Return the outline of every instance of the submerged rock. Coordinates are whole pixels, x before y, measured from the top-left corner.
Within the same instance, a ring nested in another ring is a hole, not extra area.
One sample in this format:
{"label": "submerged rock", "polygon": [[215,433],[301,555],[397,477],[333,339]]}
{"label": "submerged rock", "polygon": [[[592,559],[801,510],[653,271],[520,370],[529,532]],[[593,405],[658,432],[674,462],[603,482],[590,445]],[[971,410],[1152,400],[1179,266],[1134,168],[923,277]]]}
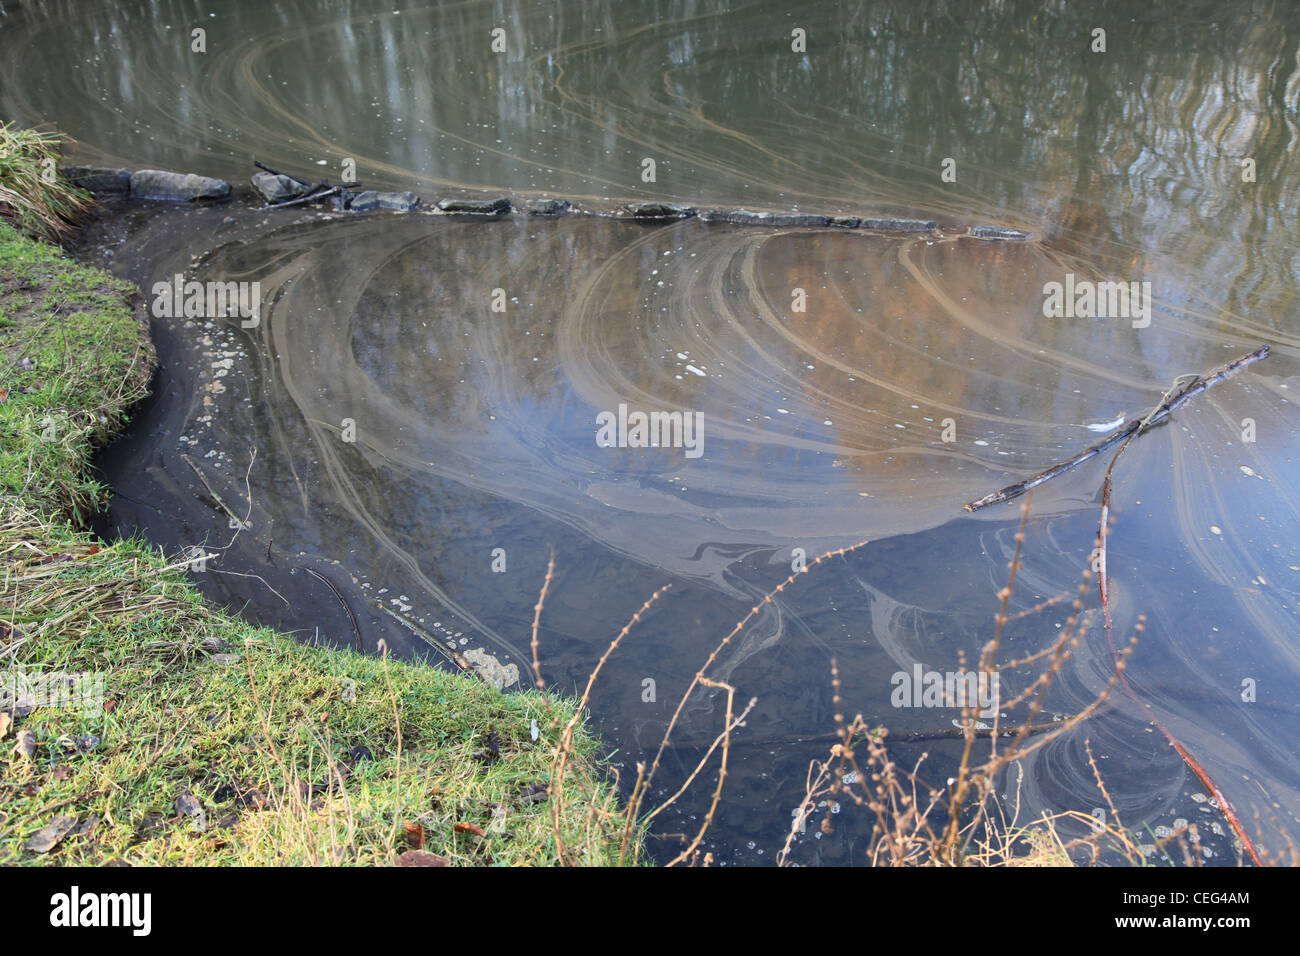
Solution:
{"label": "submerged rock", "polygon": [[372,190],[366,190],[354,196],[347,206],[350,210],[359,212],[380,210],[408,212],[416,208],[420,201],[418,195],[413,192],[380,192]]}
{"label": "submerged rock", "polygon": [[697,215],[695,207],[663,202],[635,202],[625,205],[620,211],[621,215],[640,220],[655,220],[688,218]]}
{"label": "submerged rock", "polygon": [[376,210],[380,208],[378,199],[379,193],[374,190],[367,190],[354,195],[348,206],[349,210],[362,212]]}
{"label": "submerged rock", "polygon": [[97,195],[127,195],[130,190],[131,174],[129,170],[123,169],[89,166],[70,166],[62,169],[62,175],[76,186]]}
{"label": "submerged rock", "polygon": [[251,182],[255,190],[269,203],[279,203],[305,194],[308,190],[303,185],[290,177],[282,174],[274,174],[267,172],[258,172],[251,177]]}
{"label": "submerged rock", "polygon": [[504,215],[510,212],[512,207],[509,199],[504,197],[490,200],[442,199],[436,205],[441,212],[466,215],[486,215],[497,216]]}
{"label": "submerged rock", "polygon": [[191,174],[184,174],[167,171],[146,169],[136,171],[130,175],[130,193],[133,198],[166,201],[190,201],[198,199],[227,199],[231,190],[230,184],[222,180]]}
{"label": "submerged rock", "polygon": [[528,202],[524,208],[529,216],[563,216],[570,211],[571,205],[567,200],[559,199],[543,199]]}
{"label": "submerged rock", "polygon": [[887,232],[921,233],[935,231],[937,227],[937,222],[932,220],[924,220],[889,218],[863,218],[860,223],[861,228],[874,231]]}
{"label": "submerged rock", "polygon": [[770,219],[770,225],[777,227],[824,227],[829,226],[831,221],[829,216],[817,214],[783,213],[773,213]]}
{"label": "submerged rock", "polygon": [[700,217],[707,221],[746,225],[758,225],[776,227],[824,227],[831,224],[831,218],[825,215],[792,213],[779,213],[751,211],[746,209],[720,210],[708,210]]}
{"label": "submerged rock", "polygon": [[411,211],[418,207],[421,201],[419,196],[410,190],[402,192],[383,192],[379,193],[380,208],[399,211]]}
{"label": "submerged rock", "polygon": [[1030,238],[1031,234],[1013,228],[994,226],[980,225],[969,228],[969,234],[972,238],[998,240],[1026,240]]}

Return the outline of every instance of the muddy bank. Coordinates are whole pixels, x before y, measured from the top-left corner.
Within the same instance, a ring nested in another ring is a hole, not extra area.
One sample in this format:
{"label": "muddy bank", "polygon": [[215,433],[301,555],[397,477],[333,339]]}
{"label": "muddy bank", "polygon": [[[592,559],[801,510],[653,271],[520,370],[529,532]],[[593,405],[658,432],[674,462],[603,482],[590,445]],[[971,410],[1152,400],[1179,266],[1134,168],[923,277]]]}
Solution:
{"label": "muddy bank", "polygon": [[[149,330],[158,356],[149,396],[138,405],[128,428],[97,456],[96,464],[114,489],[111,508],[96,520],[95,530],[106,538],[139,533],[174,557],[218,553],[220,557],[194,563],[195,582],[207,597],[255,622],[286,632],[309,644],[375,651],[381,639],[398,654],[426,659],[439,666],[452,666],[445,653],[430,653],[408,628],[366,602],[343,596],[342,589],[352,590],[351,576],[332,561],[275,547],[274,522],[237,527],[189,463],[199,459],[198,470],[221,489],[217,494],[223,501],[246,502],[239,476],[222,462],[215,464],[177,440],[195,420],[212,414],[213,365],[222,361],[218,345],[210,334],[180,335],[174,323],[152,317]],[[244,215],[246,237],[265,228],[253,219],[254,201],[247,197],[219,206],[171,206],[109,202],[103,216],[82,232],[77,244],[84,259],[110,269],[124,246],[135,256],[186,250],[185,236],[220,234],[224,241],[241,242],[232,213]],[[154,277],[135,267],[119,272],[148,291]],[[180,256],[201,254],[204,239]],[[166,227],[146,232],[141,223],[162,224]],[[304,209],[294,218],[309,219],[314,213]]]}

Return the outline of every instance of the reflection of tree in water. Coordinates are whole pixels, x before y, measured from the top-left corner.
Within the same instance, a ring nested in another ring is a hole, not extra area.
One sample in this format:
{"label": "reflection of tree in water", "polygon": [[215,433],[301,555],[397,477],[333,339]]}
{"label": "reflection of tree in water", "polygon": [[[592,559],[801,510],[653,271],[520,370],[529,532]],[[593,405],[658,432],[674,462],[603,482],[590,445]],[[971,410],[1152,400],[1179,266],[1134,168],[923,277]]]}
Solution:
{"label": "reflection of tree in water", "polygon": [[[24,12],[36,37],[12,30],[11,79],[29,56],[40,56],[56,81],[47,92],[5,83],[7,113],[57,118],[87,146],[143,160],[121,117],[152,121],[151,150],[186,150],[186,139],[301,165],[304,150],[358,158],[368,177],[582,194],[669,196],[694,201],[892,205],[984,214],[1005,213],[1079,232],[1075,240],[1123,262],[1123,248],[1144,242],[1142,224],[1167,221],[1170,232],[1200,232],[1203,219],[1217,223],[1213,234],[1258,235],[1285,214],[1285,185],[1296,173],[1287,113],[1299,82],[1296,10],[1269,3],[1183,5],[1176,18],[1129,1],[1059,6],[1047,14],[1036,1],[985,6],[880,2],[802,11],[797,17],[761,4],[722,14],[709,2],[665,2],[650,12],[616,3],[523,7],[505,16],[488,3],[401,12],[372,1],[237,6],[210,25],[212,54],[197,59],[177,37],[198,8],[188,3],[95,6],[63,0]],[[634,175],[644,154],[667,158],[672,172],[647,187]],[[488,26],[503,25],[512,40],[507,55],[487,56]],[[1238,160],[1248,154],[1259,164],[1257,187],[1241,191]],[[937,163],[950,154],[959,159],[959,180],[940,189]],[[809,32],[808,54],[789,52],[792,20]],[[1089,52],[1091,30],[1108,29],[1108,52]]]}

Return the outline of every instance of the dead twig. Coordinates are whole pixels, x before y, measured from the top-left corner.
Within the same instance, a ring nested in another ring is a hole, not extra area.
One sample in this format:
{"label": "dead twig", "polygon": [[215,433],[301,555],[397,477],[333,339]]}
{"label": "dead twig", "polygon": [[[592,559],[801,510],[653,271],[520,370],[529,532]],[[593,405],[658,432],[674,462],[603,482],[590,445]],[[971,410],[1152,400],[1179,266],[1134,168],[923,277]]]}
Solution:
{"label": "dead twig", "polygon": [[253,165],[262,170],[276,176],[283,176],[297,183],[306,188],[311,188],[309,183],[294,176],[273,169],[258,161],[254,160]]}
{"label": "dead twig", "polygon": [[356,649],[358,653],[363,651],[362,637],[355,614],[352,609],[339,590],[328,578],[311,568],[300,564],[301,569],[325,583],[334,594],[349,616],[356,640]]}
{"label": "dead twig", "polygon": [[181,454],[180,458],[190,467],[214,501],[233,521],[237,522],[236,528],[242,527],[243,522],[226,503],[222,497],[216,492],[191,457],[186,454]]}
{"label": "dead twig", "polygon": [[1267,356],[1271,346],[1264,344],[1250,353],[1195,379],[1184,388],[1165,400],[1145,419],[1134,421],[1117,433],[1032,477],[1008,486],[965,505],[965,511],[973,512],[989,506],[1011,500],[1111,448],[1160,423],[1184,403],[1249,365]]}
{"label": "dead twig", "polygon": [[335,186],[318,192],[314,191],[300,197],[277,203],[269,204],[276,208],[284,208],[321,200],[340,193],[342,187]]}
{"label": "dead twig", "polygon": [[555,561],[553,548],[550,553],[546,575],[535,607],[531,633],[531,649],[537,690],[544,692],[546,684],[540,673],[539,648],[539,632],[540,618],[548,591],[554,575],[554,567]]}
{"label": "dead twig", "polygon": [[[1145,709],[1152,722],[1193,772],[1219,802],[1221,811],[1256,866],[1263,866],[1258,853],[1228,800],[1201,765],[1171,733],[1148,703],[1140,697],[1124,675],[1112,636],[1107,567],[1107,540],[1114,470],[1118,461],[1134,437],[1151,425],[1160,416],[1168,416],[1173,407],[1268,353],[1270,346],[1264,345],[1254,352],[1203,377],[1179,376],[1154,409],[1131,430],[1110,461],[1103,479],[1097,554],[1098,584],[1102,607],[1105,632],[1121,683],[1131,698]],[[1179,383],[1190,378],[1192,382],[1179,391]]]}

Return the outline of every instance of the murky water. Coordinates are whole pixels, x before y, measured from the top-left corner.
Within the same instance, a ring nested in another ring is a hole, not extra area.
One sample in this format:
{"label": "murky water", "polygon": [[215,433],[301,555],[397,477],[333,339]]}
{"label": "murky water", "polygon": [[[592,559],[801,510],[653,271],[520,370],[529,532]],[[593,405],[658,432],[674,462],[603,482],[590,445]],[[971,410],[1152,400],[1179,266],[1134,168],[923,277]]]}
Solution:
{"label": "murky water", "polygon": [[[118,491],[111,522],[174,547],[231,536],[181,455],[197,463],[227,501],[252,500],[252,523],[220,568],[260,576],[200,575],[208,589],[312,640],[354,643],[350,617],[309,569],[330,579],[358,617],[362,643],[427,654],[487,652],[532,682],[529,626],[551,548],[557,565],[540,632],[543,677],[565,688],[584,678],[611,638],[657,587],[673,584],[608,662],[591,710],[626,770],[653,752],[681,693],[716,642],[805,554],[870,542],[798,579],[733,641],[710,674],[759,702],[737,739],[724,807],[706,845],[724,862],[770,863],[833,720],[829,660],[838,661],[847,709],[904,733],[952,730],[953,709],[892,707],[894,673],[954,669],[987,641],[1019,514],[1013,505],[965,516],[961,504],[1091,445],[1101,425],[1143,414],[1180,373],[1205,371],[1268,341],[1274,353],[1130,447],[1119,469],[1110,562],[1117,635],[1148,621],[1128,678],[1273,848],[1298,831],[1297,451],[1297,219],[1300,14],[1271,4],[1185,5],[1174,19],[1128,3],[1041,15],[1041,5],[821,5],[797,14],[762,2],[727,12],[705,4],[524,6],[337,3],[6,4],[0,23],[0,103],[11,116],[52,121],[79,139],[78,160],[191,169],[242,181],[250,159],[334,179],[348,156],[365,182],[441,195],[465,191],[932,217],[947,228],[912,240],[838,229],[766,229],[687,221],[654,227],[589,217],[466,222],[431,216],[333,216],[232,206],[181,211],[136,206],[95,228],[87,252],[148,287],[172,276],[262,283],[263,322],[158,320],[167,367],[157,397],[104,464]],[[1199,813],[1198,783],[1132,700],[1118,696],[1106,713],[1032,757],[1018,786],[1024,813],[1104,806],[1084,749],[1088,738],[1125,825],[1154,827]],[[1103,458],[1037,491],[1015,611],[1075,587],[1094,542]],[[1152,320],[1043,317],[1044,286],[1067,276],[1152,283]],[[596,417],[619,409],[701,413],[701,448],[599,448]],[[1048,709],[1073,714],[1106,684],[1111,652],[1096,628],[1054,685]],[[721,723],[718,699],[697,694],[675,736],[665,787],[691,767]],[[849,807],[830,836],[800,838],[799,862],[860,862],[871,821]],[[1042,649],[1067,615],[1056,607],[1009,626],[1008,657]],[[935,740],[898,746],[903,764],[929,752],[929,776],[941,783],[958,751]],[[961,226],[988,221],[1032,230],[1032,243],[960,238]],[[659,829],[679,832],[708,805],[702,794]],[[1002,675],[1004,699],[1032,680],[1029,669]],[[1088,52],[1095,25],[1109,27],[1107,53]],[[189,52],[190,29],[206,28],[207,54]],[[807,30],[808,53],[790,52],[792,28]],[[656,159],[656,183],[640,181],[645,157]],[[499,25],[508,51],[489,51]]]}

